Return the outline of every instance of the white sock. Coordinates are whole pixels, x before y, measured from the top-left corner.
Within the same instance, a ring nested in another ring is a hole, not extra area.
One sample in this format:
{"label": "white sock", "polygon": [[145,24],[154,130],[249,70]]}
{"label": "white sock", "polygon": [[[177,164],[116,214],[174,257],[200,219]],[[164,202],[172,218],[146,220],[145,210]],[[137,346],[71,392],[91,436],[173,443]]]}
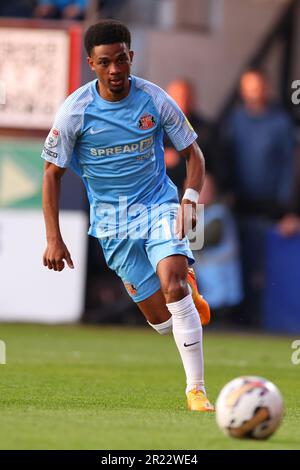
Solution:
{"label": "white sock", "polygon": [[[171,317],[166,321],[159,324],[153,324],[148,321],[147,322],[148,324],[160,334],[162,335],[166,335],[168,334],[172,331],[173,323],[172,318],[172,314]],[[189,292],[191,295],[192,291],[192,290],[189,284],[188,285]]]}
{"label": "white sock", "polygon": [[148,323],[151,327],[155,329],[159,334],[164,335],[165,335],[172,331],[172,315],[168,320],[162,323],[158,324],[153,324],[149,322]]}
{"label": "white sock", "polygon": [[205,394],[204,379],[203,350],[202,349],[202,327],[199,316],[190,293],[189,295],[179,301],[167,304],[166,304],[172,316],[173,324],[173,335],[183,363],[186,375],[186,381],[187,385],[186,392],[195,389],[202,390]]}

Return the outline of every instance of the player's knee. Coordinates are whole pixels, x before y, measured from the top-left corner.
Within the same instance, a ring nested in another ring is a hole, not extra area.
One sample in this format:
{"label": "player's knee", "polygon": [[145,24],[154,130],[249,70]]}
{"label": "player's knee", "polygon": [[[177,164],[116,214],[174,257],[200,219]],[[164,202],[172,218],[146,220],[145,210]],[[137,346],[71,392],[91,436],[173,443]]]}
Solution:
{"label": "player's knee", "polygon": [[188,295],[188,287],[186,279],[176,278],[174,278],[165,283],[165,284],[162,288],[167,303],[175,302],[182,299],[183,298],[187,295]]}
{"label": "player's knee", "polygon": [[161,323],[155,324],[148,322],[148,324],[160,334],[162,335],[166,335],[170,333],[172,330],[172,317],[171,317],[166,321]]}

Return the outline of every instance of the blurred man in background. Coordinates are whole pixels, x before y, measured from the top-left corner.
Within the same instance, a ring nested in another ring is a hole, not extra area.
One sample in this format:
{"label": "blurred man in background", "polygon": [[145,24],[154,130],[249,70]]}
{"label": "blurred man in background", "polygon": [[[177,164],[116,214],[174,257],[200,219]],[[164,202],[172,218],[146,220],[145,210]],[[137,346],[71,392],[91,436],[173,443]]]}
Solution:
{"label": "blurred man in background", "polygon": [[98,4],[98,8],[100,13],[101,18],[116,18],[120,19],[120,13],[128,8],[128,0],[96,0]]}
{"label": "blurred man in background", "polygon": [[242,103],[230,116],[227,135],[228,149],[228,161],[230,165],[231,189],[235,197],[236,209],[243,214],[260,214],[271,220],[278,220],[292,212],[292,207],[295,161],[295,137],[292,121],[282,108],[271,104],[269,100],[269,85],[265,76],[260,71],[250,70],[242,75],[240,82],[240,92]]}
{"label": "blurred man in background", "polygon": [[249,318],[260,315],[264,265],[264,240],[266,229],[275,222],[282,236],[292,236],[299,231],[299,218],[294,214],[293,199],[295,164],[295,139],[293,125],[290,118],[280,106],[273,105],[270,101],[270,89],[267,77],[259,70],[249,70],[242,75],[240,82],[240,94],[242,101],[241,105],[236,108],[229,117],[226,139],[227,143],[227,162],[229,178],[229,189],[231,193],[236,213],[239,217],[246,293],[245,315]]}

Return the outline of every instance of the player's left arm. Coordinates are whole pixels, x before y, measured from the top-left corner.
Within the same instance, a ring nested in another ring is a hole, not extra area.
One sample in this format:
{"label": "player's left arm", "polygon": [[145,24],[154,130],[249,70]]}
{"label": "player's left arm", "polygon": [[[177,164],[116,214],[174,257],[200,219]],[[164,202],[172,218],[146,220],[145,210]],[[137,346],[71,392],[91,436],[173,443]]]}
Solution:
{"label": "player's left arm", "polygon": [[204,182],[205,172],[205,161],[201,150],[196,141],[195,141],[186,148],[180,151],[180,155],[186,159],[187,165],[187,169],[186,190],[181,202],[181,205],[178,212],[176,223],[176,233],[179,238],[183,238],[189,229],[195,227],[197,219],[196,218],[196,211],[198,199],[201,190]]}
{"label": "player's left arm", "polygon": [[186,187],[193,189],[199,193],[201,190],[204,182],[205,172],[205,162],[203,154],[199,146],[195,140],[193,143],[184,150],[180,151],[180,155],[186,159],[187,165],[187,172]]}

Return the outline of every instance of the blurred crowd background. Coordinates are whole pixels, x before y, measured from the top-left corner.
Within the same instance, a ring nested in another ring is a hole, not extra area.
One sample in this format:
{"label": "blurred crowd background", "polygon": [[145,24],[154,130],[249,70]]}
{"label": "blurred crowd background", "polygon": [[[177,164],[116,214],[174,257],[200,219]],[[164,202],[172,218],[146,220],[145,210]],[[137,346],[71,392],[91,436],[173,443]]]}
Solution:
{"label": "blurred crowd background", "polygon": [[[88,25],[102,18],[114,18],[126,22],[132,32],[135,55],[133,73],[155,82],[169,93],[185,113],[198,135],[198,142],[205,156],[207,175],[199,201],[204,204],[205,240],[203,249],[195,252],[195,266],[200,290],[213,308],[212,327],[233,328],[252,328],[285,333],[300,332],[300,202],[299,198],[300,100],[300,1],[291,0],[1,0],[0,11],[0,75],[5,72],[3,64],[15,54],[11,67],[16,66],[20,101],[24,81],[32,79],[33,65],[25,67],[22,59],[6,41],[6,30],[21,32],[20,45],[25,40],[25,30],[65,31],[69,34],[71,46],[68,50],[69,91],[93,78],[86,64],[85,53],[81,46],[82,36]],[[79,250],[83,250],[81,279],[78,285],[81,292],[79,318],[85,322],[139,324],[144,322],[136,307],[127,295],[122,283],[106,266],[96,239],[84,237],[79,243]],[[30,142],[36,142],[34,152],[29,148],[28,153],[38,153],[48,129],[34,122],[34,107],[25,123],[16,125],[15,115],[7,122],[4,101],[0,106],[0,226],[5,226],[4,214],[18,218],[32,207],[40,212],[40,199],[34,204],[18,204],[18,196],[7,198],[12,191],[18,192],[18,183],[9,161],[22,165],[22,159],[31,158],[18,150]],[[62,193],[62,209],[66,214],[78,211],[87,215],[88,207],[82,186],[75,176],[67,172]],[[182,196],[185,186],[186,169],[184,162],[166,137],[165,142],[165,160],[168,173]],[[17,261],[12,263],[14,274],[8,279],[2,263],[1,289],[10,282],[15,287],[24,280],[17,276]],[[63,303],[74,287],[66,283],[63,293],[49,289],[48,296],[61,295]],[[16,244],[20,245],[27,260],[23,231],[12,234]],[[37,222],[36,228],[23,226],[24,231],[37,230],[44,236],[42,224]],[[11,308],[7,299],[2,306],[0,292],[0,313]],[[27,294],[34,298],[38,285],[32,280],[32,290]],[[45,47],[38,52],[48,60]],[[57,59],[49,59],[51,67],[57,65]],[[12,318],[20,319],[17,314],[13,312]],[[37,86],[35,97],[41,92]],[[6,250],[2,242],[2,253]]]}

